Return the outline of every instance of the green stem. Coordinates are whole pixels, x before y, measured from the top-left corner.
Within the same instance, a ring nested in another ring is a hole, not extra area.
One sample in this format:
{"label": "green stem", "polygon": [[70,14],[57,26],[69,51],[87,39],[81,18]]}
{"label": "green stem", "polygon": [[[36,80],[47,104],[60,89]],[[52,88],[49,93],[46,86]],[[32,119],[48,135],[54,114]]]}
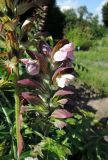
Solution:
{"label": "green stem", "polygon": [[[19,121],[20,107],[19,91],[19,88],[17,82],[19,78],[19,67],[17,61],[17,57],[16,60],[16,64],[14,68],[14,76],[15,90],[15,114],[16,128],[16,134],[17,148],[18,150],[19,138],[20,126]],[[18,160],[20,159],[19,156],[20,155],[16,155],[18,156]]]}

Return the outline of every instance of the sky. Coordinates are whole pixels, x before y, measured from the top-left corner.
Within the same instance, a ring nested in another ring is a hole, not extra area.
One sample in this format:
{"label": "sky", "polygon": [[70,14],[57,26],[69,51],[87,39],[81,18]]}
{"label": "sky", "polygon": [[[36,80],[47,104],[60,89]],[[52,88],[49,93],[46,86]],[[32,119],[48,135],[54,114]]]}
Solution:
{"label": "sky", "polygon": [[64,9],[75,8],[75,9],[79,7],[80,6],[86,5],[88,9],[88,11],[93,13],[94,15],[98,14],[100,21],[102,17],[101,14],[101,10],[103,5],[107,2],[108,2],[108,0],[56,0],[57,4],[61,9],[62,11]]}

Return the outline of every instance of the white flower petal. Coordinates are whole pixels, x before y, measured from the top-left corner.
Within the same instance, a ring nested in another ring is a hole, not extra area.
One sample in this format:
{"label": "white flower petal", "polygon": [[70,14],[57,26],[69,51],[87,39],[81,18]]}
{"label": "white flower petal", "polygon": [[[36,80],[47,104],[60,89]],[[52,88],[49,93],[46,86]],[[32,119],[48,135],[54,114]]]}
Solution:
{"label": "white flower petal", "polygon": [[28,74],[33,75],[37,75],[39,73],[40,67],[39,62],[34,60],[29,60],[29,61],[26,65],[26,70]]}
{"label": "white flower petal", "polygon": [[26,20],[25,20],[22,26],[22,28],[23,28],[32,22],[28,19]]}
{"label": "white flower petal", "polygon": [[72,60],[73,60],[73,49],[74,51],[73,47],[74,48],[72,43],[67,44],[65,45],[56,52],[55,51],[54,57],[53,57],[55,62],[57,62],[65,60],[68,58]]}
{"label": "white flower petal", "polygon": [[58,50],[60,51],[58,51],[55,53],[53,59],[54,57],[54,61],[56,61],[56,62],[65,60],[67,55],[67,52],[65,52]]}
{"label": "white flower petal", "polygon": [[72,53],[73,49],[73,45],[74,44],[70,43],[65,45],[61,48],[60,47],[60,51],[65,51],[70,52],[71,51]]}
{"label": "white flower petal", "polygon": [[65,86],[65,78],[59,77],[57,77],[56,80],[58,86],[62,88],[66,87]]}
{"label": "white flower petal", "polygon": [[65,74],[63,75],[62,75],[56,78],[56,82],[59,87],[63,88],[71,83],[75,78],[72,74]]}

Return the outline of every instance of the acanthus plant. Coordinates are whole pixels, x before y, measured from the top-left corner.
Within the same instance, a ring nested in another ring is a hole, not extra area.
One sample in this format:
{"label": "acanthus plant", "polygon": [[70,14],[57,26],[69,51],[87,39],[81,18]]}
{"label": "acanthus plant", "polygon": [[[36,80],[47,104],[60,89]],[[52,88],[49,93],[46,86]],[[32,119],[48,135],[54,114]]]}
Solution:
{"label": "acanthus plant", "polygon": [[[0,34],[1,38],[0,42],[1,52],[0,52],[2,72],[3,76],[1,75],[0,85],[1,95],[5,102],[1,103],[1,110],[5,116],[5,121],[8,121],[5,125],[1,122],[0,126],[4,125],[3,126],[9,134],[6,139],[1,141],[1,143],[5,148],[1,154],[6,159],[16,159],[18,160],[23,159],[28,156],[36,157],[44,160],[46,155],[50,160],[53,155],[54,160],[55,159],[59,158],[60,160],[65,159],[71,154],[67,141],[60,143],[55,137],[54,132],[63,128],[68,125],[65,119],[72,117],[72,113],[71,113],[64,108],[64,105],[70,100],[66,97],[74,93],[69,89],[69,85],[75,80],[74,71],[72,67],[74,45],[65,39],[62,40],[57,43],[54,48],[50,48],[50,46],[45,42],[43,36],[37,40],[37,35],[41,34],[37,31],[40,31],[40,25],[42,27],[46,13],[46,9],[47,9],[45,1],[14,1],[8,0],[0,2]],[[36,23],[36,19],[35,14],[33,17],[29,17],[21,24],[20,20],[20,16],[25,13],[29,9],[35,6],[34,5],[38,6],[39,14],[37,14],[41,20]],[[6,96],[6,90],[8,94]],[[31,149],[31,153],[29,152]]]}
{"label": "acanthus plant", "polygon": [[[42,41],[39,42],[39,49],[37,49],[41,52],[36,51],[26,50],[26,51],[29,56],[29,58],[22,58],[18,60],[25,66],[25,71],[26,69],[27,76],[23,79],[22,78],[16,82],[21,86],[26,86],[21,90],[21,110],[25,113],[32,114],[30,115],[34,117],[28,117],[34,120],[32,123],[30,119],[28,120],[33,124],[33,129],[30,125],[30,132],[37,135],[43,139],[39,142],[37,139],[37,145],[33,144],[31,145],[34,149],[32,153],[32,156],[36,157],[40,156],[43,160],[46,155],[49,157],[47,154],[43,155],[42,151],[49,150],[51,151],[49,152],[53,152],[61,159],[66,158],[68,154],[72,154],[68,147],[62,144],[56,144],[56,141],[54,141],[53,136],[53,131],[57,129],[61,129],[68,125],[66,121],[64,121],[68,118],[72,117],[72,113],[71,113],[64,108],[64,105],[70,100],[66,97],[73,94],[73,93],[69,88],[69,84],[72,84],[75,78],[74,73],[74,69],[71,67],[73,59],[73,44],[68,42],[68,40],[64,39],[60,41],[59,41],[53,49],[50,48],[50,46]],[[55,143],[55,145],[61,153],[61,150],[66,149],[63,154],[59,153],[55,153],[57,151],[55,150],[51,150],[52,146],[53,148],[53,143]],[[51,144],[49,143],[52,143],[50,147],[48,148],[44,146],[50,145]],[[57,60],[56,60],[55,55],[59,56]],[[60,56],[56,55],[61,51]]]}

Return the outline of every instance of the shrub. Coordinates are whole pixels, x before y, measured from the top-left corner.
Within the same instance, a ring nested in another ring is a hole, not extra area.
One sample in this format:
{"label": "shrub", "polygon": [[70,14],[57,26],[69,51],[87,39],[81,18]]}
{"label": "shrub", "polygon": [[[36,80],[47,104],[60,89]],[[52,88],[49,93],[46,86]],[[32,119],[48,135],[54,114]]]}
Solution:
{"label": "shrub", "polygon": [[91,36],[91,32],[89,27],[85,27],[77,26],[73,29],[67,30],[65,34],[65,35],[70,41],[74,42],[76,50],[78,45],[79,46],[81,46],[79,47],[83,50],[88,50],[92,45]]}

